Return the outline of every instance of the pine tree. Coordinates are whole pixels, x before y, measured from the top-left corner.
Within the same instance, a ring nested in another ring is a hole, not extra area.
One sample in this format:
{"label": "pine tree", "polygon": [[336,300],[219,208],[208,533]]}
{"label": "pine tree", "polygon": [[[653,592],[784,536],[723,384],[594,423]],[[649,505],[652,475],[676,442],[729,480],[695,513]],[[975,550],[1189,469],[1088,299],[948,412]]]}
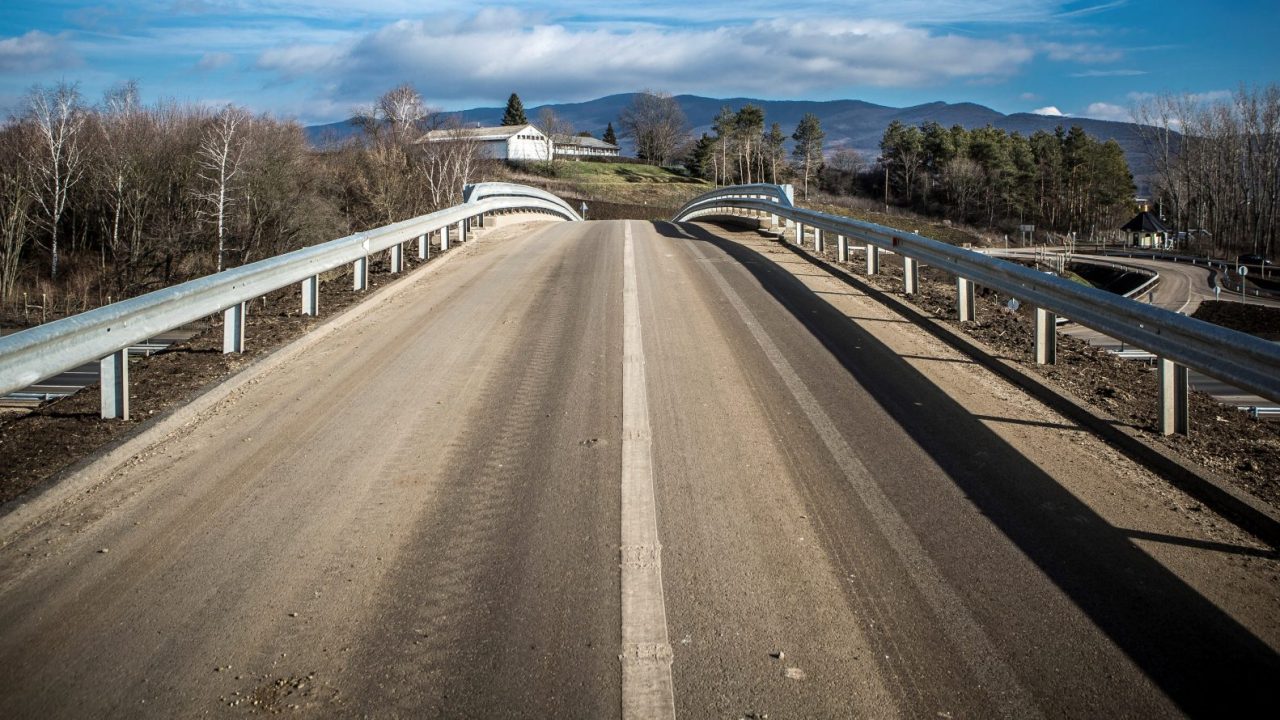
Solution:
{"label": "pine tree", "polygon": [[805,113],[792,136],[796,143],[793,154],[803,179],[804,196],[807,200],[807,193],[810,178],[815,176],[821,168],[823,161],[823,145],[825,133],[821,128],[819,117],[811,113]]}
{"label": "pine tree", "polygon": [[502,126],[508,126],[525,125],[529,122],[526,116],[521,99],[516,93],[512,93],[508,99],[505,111],[502,120]]}
{"label": "pine tree", "polygon": [[605,131],[602,137],[603,141],[614,145],[618,145],[618,139],[611,122],[609,122]]}

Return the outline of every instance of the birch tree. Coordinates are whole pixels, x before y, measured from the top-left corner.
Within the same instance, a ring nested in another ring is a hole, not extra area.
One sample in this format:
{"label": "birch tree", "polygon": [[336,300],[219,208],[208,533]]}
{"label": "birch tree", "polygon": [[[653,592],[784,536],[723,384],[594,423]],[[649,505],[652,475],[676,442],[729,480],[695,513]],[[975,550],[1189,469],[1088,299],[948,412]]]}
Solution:
{"label": "birch tree", "polygon": [[200,177],[205,187],[198,193],[206,215],[212,217],[216,227],[216,242],[217,248],[216,269],[219,273],[224,268],[225,248],[225,232],[228,211],[233,202],[233,186],[240,172],[246,146],[242,134],[250,120],[248,112],[229,104],[212,118],[205,129],[198,153]]}
{"label": "birch tree", "polygon": [[36,200],[49,235],[50,277],[57,280],[59,264],[59,233],[61,221],[68,207],[68,199],[71,189],[83,178],[86,168],[83,135],[86,116],[77,85],[63,82],[49,88],[37,85],[29,93],[27,99],[27,118],[36,128],[36,140],[29,149],[25,158],[37,186]]}

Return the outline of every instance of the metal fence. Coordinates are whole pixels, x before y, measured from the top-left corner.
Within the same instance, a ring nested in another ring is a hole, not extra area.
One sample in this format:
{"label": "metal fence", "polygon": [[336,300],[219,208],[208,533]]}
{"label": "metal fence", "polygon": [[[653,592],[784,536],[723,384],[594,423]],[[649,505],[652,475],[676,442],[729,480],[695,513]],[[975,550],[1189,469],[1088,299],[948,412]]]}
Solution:
{"label": "metal fence", "polygon": [[841,261],[848,262],[848,243],[852,238],[865,244],[868,273],[878,271],[880,251],[890,251],[903,256],[905,293],[918,292],[918,269],[923,263],[955,276],[957,284],[957,310],[961,320],[973,320],[975,284],[1018,299],[1035,307],[1035,347],[1037,363],[1053,363],[1056,358],[1056,317],[1060,315],[1159,357],[1160,429],[1164,434],[1188,432],[1187,367],[1280,403],[1280,346],[1261,339],[975,252],[904,231],[794,206],[792,186],[757,184],[722,188],[691,200],[673,217],[676,222],[733,211],[744,212],[777,225],[795,226],[796,244],[803,244],[812,229],[814,247],[820,251],[831,235],[835,237]]}
{"label": "metal fence", "polygon": [[447,250],[451,239],[465,242],[470,225],[489,214],[514,211],[543,213],[573,221],[582,219],[559,197],[539,189],[505,183],[484,183],[466,186],[462,204],[427,215],[294,251],[122,301],[0,338],[0,395],[5,395],[86,363],[101,361],[102,415],[107,418],[128,417],[128,375],[127,348],[174,328],[219,312],[224,312],[224,352],[241,352],[244,346],[245,302],[299,282],[303,314],[317,315],[319,308],[319,274],[347,264],[353,265],[355,290],[367,289],[369,256],[389,251],[392,273],[402,270],[404,244],[417,239],[419,257],[425,259],[430,251],[429,236],[437,234],[440,250]]}

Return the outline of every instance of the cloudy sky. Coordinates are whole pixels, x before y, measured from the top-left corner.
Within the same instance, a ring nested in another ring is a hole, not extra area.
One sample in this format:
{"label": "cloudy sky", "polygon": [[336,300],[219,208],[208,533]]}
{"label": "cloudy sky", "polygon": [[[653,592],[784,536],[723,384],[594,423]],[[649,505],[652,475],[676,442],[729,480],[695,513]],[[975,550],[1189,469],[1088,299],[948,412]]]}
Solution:
{"label": "cloudy sky", "polygon": [[1130,103],[1148,93],[1167,91],[1220,95],[1240,85],[1275,82],[1280,71],[1280,4],[1273,0],[986,0],[853,0],[842,2],[735,0],[540,0],[493,5],[449,0],[143,0],[92,2],[61,0],[5,0],[0,19],[0,113],[16,112],[27,89],[34,85],[73,80],[91,102],[117,81],[137,79],[146,100],[169,99],[217,104],[230,102],[311,123],[338,120],[399,82],[410,82],[436,107],[451,109],[500,104],[516,90],[528,105],[582,100],[645,88],[718,97],[748,96],[772,99],[860,99],[896,106],[941,100],[979,102],[1003,112],[1032,111],[1125,120]]}

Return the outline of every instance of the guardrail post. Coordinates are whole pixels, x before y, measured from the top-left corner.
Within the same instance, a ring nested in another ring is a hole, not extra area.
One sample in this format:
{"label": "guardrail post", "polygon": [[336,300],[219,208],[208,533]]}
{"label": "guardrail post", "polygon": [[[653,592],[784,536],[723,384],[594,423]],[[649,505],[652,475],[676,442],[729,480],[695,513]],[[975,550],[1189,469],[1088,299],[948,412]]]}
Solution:
{"label": "guardrail post", "polygon": [[390,273],[400,273],[403,268],[403,252],[404,248],[402,243],[397,243],[390,248]]}
{"label": "guardrail post", "polygon": [[302,310],[302,314],[306,316],[316,316],[320,313],[318,309],[319,303],[319,275],[313,275],[301,281]]}
{"label": "guardrail post", "polygon": [[866,254],[866,274],[873,275],[879,273],[879,254],[880,250],[878,246],[874,245],[869,242],[865,242]]}
{"label": "guardrail post", "polygon": [[1037,307],[1035,313],[1034,345],[1037,364],[1056,364],[1056,315],[1052,311]]}
{"label": "guardrail post", "polygon": [[425,260],[429,258],[429,249],[428,234],[424,233],[417,238],[418,248],[418,258],[421,260]]}
{"label": "guardrail post", "polygon": [[816,253],[821,254],[825,252],[825,244],[824,231],[820,228],[814,227],[814,248]]}
{"label": "guardrail post", "polygon": [[918,262],[914,259],[904,255],[904,294],[914,294],[918,293]]}
{"label": "guardrail post", "polygon": [[960,322],[968,322],[975,320],[975,291],[974,284],[971,280],[957,276],[957,302],[958,318]]}
{"label": "guardrail post", "polygon": [[803,247],[806,233],[806,226],[802,223],[796,222],[795,243],[798,246]]}
{"label": "guardrail post", "polygon": [[101,417],[105,419],[129,419],[128,347],[100,359]]}
{"label": "guardrail post", "polygon": [[227,308],[224,312],[224,339],[223,354],[242,353],[244,349],[247,302],[242,302]]}
{"label": "guardrail post", "polygon": [[364,256],[356,259],[353,265],[353,289],[356,291],[363,291],[367,289],[368,285],[369,268],[368,257]]}
{"label": "guardrail post", "polygon": [[848,238],[842,234],[837,234],[837,242],[838,258],[840,262],[847,263],[849,259],[848,244]]}
{"label": "guardrail post", "polygon": [[1180,434],[1189,435],[1189,407],[1188,388],[1189,374],[1187,368],[1165,358],[1158,358],[1159,400],[1160,404],[1159,415],[1159,430],[1162,435]]}
{"label": "guardrail post", "polygon": [[450,237],[449,226],[445,225],[440,230],[440,249],[442,252],[448,249]]}
{"label": "guardrail post", "polygon": [[462,220],[457,222],[457,239],[460,244],[467,242],[466,227],[466,220]]}

